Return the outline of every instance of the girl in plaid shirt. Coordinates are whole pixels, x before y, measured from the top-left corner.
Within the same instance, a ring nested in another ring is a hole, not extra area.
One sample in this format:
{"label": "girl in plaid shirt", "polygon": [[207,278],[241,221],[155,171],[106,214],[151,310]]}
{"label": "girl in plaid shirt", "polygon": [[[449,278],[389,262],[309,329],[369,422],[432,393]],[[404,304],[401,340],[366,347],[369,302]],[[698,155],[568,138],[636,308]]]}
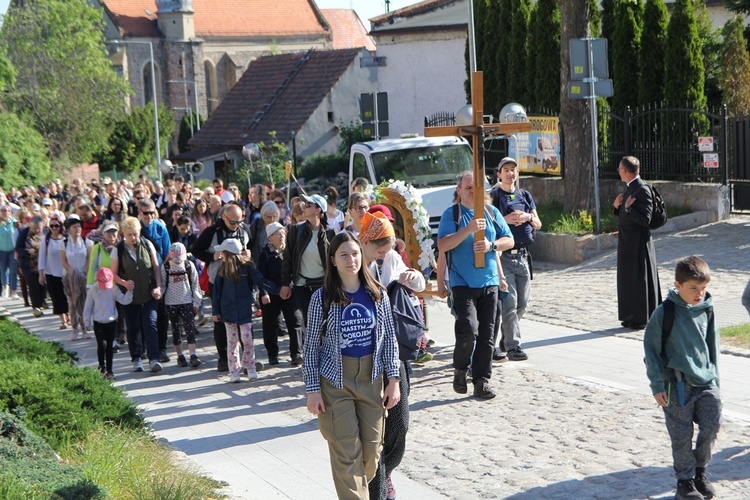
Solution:
{"label": "girl in plaid shirt", "polygon": [[[369,499],[368,484],[375,474],[381,448],[385,412],[400,401],[398,351],[389,300],[385,291],[362,265],[363,253],[359,240],[347,230],[332,238],[327,255],[331,265],[327,266],[324,286],[313,294],[308,313],[309,322],[305,345],[303,372],[307,395],[307,409],[318,417],[321,434],[328,441],[334,482],[339,499]],[[384,373],[389,383],[384,390]]]}

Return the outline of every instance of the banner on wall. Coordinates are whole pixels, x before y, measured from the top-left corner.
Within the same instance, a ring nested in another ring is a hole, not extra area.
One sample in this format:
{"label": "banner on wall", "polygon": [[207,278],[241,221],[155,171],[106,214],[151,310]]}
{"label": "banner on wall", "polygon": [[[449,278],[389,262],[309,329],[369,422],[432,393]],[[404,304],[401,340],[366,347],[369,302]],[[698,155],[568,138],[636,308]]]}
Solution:
{"label": "banner on wall", "polygon": [[561,175],[559,124],[559,117],[550,117],[530,116],[531,132],[527,133],[518,133],[508,138],[508,155],[518,160],[520,172],[554,175]]}

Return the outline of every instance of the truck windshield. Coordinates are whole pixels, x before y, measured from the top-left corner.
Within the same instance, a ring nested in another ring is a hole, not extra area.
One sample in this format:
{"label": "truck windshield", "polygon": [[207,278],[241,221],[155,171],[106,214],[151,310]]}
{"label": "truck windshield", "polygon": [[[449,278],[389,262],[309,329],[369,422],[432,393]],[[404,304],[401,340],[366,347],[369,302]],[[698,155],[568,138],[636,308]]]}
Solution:
{"label": "truck windshield", "polygon": [[378,183],[390,179],[407,181],[416,187],[429,187],[455,184],[457,175],[463,171],[472,169],[472,154],[470,148],[466,145],[455,145],[451,146],[438,146],[390,151],[372,154],[372,161]]}

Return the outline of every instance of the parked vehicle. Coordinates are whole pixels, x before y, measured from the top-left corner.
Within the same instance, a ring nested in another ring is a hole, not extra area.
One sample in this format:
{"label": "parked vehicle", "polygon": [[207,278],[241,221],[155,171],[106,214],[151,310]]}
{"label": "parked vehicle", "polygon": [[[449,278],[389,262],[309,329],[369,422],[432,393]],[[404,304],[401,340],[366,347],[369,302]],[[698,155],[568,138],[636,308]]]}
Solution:
{"label": "parked vehicle", "polygon": [[550,141],[547,137],[537,137],[535,155],[533,159],[537,165],[541,165],[544,172],[551,169],[556,169],[558,162],[558,156],[554,150]]}

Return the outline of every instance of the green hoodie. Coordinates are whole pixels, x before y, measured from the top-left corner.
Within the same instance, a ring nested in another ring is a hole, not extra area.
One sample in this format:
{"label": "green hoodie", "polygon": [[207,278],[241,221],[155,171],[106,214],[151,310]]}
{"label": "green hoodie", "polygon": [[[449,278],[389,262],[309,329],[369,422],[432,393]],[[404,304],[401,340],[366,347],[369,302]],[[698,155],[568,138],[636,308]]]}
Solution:
{"label": "green hoodie", "polygon": [[675,376],[674,370],[679,370],[688,384],[700,387],[719,386],[718,356],[720,351],[718,331],[715,320],[709,332],[707,308],[712,306],[712,298],[707,292],[703,302],[694,306],[688,305],[679,295],[678,291],[672,287],[668,294],[668,299],[674,302],[674,323],[666,344],[664,357],[662,353],[662,328],[664,313],[663,305],[659,306],[651,316],[644,334],[645,363],[652,393],[666,392],[666,383]]}

